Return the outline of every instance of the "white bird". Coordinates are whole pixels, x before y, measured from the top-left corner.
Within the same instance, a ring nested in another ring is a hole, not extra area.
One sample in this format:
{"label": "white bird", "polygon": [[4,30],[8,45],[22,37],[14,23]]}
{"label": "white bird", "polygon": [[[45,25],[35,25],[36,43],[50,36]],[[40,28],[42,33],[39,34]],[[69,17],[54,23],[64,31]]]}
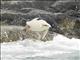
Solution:
{"label": "white bird", "polygon": [[43,32],[43,36],[41,37],[40,34],[37,33],[39,37],[40,40],[42,38],[43,40],[47,34],[49,29],[49,28],[52,26],[45,21],[41,19],[39,21],[38,19],[40,18],[34,18],[33,20],[26,22],[26,25],[30,28],[28,30],[36,32]]}

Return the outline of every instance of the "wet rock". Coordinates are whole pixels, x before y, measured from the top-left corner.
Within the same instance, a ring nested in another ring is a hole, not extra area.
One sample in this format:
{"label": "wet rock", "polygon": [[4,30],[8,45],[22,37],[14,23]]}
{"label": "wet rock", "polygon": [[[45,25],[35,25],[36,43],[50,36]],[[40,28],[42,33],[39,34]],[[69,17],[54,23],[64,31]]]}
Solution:
{"label": "wet rock", "polygon": [[[1,17],[2,21],[7,21],[5,23],[9,24],[10,25],[21,25],[22,26],[23,25],[24,26],[26,22],[27,21],[31,20],[36,17],[40,17],[42,15],[49,15],[47,16],[51,15],[55,15],[50,12],[45,11],[43,10],[35,9],[31,9],[31,11],[27,13],[24,13],[21,11],[7,10],[2,10],[2,14],[1,12],[2,16]],[[22,9],[26,11],[28,9]]]}

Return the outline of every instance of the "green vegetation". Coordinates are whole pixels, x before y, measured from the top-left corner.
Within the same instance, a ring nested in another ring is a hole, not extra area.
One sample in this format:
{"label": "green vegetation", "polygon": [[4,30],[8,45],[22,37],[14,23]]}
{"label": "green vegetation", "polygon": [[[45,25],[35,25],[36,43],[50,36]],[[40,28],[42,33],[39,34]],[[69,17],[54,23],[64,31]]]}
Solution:
{"label": "green vegetation", "polygon": [[[5,42],[10,42],[14,41],[21,40],[28,38],[35,40],[33,41],[38,40],[38,35],[34,32],[27,32],[23,31],[23,28],[25,27],[17,26],[2,26],[0,27],[1,31],[0,38],[0,43]],[[48,41],[53,39],[53,35],[52,35],[49,33],[48,33],[44,40],[40,39],[43,41]],[[41,35],[43,34],[41,33],[40,33]]]}
{"label": "green vegetation", "polygon": [[21,29],[20,28],[13,26],[8,27],[10,26],[2,26],[0,27],[1,31],[0,38],[0,43],[3,42],[7,42],[19,40],[21,33],[20,35]]}
{"label": "green vegetation", "polygon": [[74,29],[75,21],[68,18],[65,18],[65,19],[61,21],[60,25],[61,29],[65,31],[65,32],[72,31],[73,27]]}

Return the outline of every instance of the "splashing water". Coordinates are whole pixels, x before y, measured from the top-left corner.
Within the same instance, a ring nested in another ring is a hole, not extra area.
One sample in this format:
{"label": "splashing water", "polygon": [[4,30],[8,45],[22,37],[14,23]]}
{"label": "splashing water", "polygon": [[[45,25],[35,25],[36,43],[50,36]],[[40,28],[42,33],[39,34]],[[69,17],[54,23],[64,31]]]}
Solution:
{"label": "splashing water", "polygon": [[1,43],[1,60],[80,60],[80,56],[79,58],[80,52],[80,39],[74,39],[76,38],[69,39],[61,35],[58,35],[54,37],[52,41],[43,42],[41,41],[36,40],[38,41],[34,41],[31,39],[26,39],[22,41],[12,42],[5,43]]}

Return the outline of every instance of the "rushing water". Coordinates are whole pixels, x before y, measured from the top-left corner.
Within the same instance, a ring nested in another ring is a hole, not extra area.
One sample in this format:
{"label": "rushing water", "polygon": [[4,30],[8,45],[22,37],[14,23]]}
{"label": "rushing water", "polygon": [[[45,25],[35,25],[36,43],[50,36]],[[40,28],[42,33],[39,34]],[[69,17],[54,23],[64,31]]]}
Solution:
{"label": "rushing water", "polygon": [[74,39],[76,38],[69,39],[61,35],[58,35],[54,37],[52,41],[43,42],[41,41],[34,41],[30,39],[26,39],[22,41],[13,42],[5,43],[1,43],[1,60],[80,60],[80,56],[79,58],[80,52],[80,39]]}

